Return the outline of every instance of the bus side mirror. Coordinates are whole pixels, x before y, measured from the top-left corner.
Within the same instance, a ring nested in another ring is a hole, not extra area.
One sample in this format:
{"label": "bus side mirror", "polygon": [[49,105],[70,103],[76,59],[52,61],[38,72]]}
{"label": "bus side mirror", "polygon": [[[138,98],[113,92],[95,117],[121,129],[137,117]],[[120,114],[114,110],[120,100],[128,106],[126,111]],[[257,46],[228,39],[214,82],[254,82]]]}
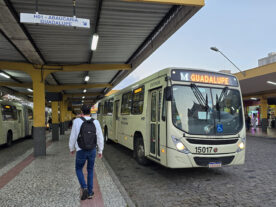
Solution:
{"label": "bus side mirror", "polygon": [[165,97],[167,101],[171,101],[172,99],[172,91],[171,86],[167,86],[165,89]]}

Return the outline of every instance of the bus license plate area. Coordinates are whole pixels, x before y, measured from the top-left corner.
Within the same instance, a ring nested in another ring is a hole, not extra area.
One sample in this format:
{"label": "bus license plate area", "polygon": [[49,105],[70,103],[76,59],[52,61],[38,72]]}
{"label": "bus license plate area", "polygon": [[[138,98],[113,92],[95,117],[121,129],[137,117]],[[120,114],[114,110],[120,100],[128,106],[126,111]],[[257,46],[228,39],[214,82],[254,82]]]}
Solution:
{"label": "bus license plate area", "polygon": [[209,154],[213,153],[213,147],[195,147],[195,150],[197,154]]}
{"label": "bus license plate area", "polygon": [[210,162],[208,166],[210,168],[217,168],[222,166],[221,162]]}

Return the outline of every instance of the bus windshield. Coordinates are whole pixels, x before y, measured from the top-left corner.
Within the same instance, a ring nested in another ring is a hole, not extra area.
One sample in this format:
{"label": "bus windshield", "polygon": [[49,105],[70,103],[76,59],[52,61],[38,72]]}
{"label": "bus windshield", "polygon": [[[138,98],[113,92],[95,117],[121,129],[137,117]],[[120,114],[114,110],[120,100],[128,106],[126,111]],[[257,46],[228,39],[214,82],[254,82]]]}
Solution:
{"label": "bus windshield", "polygon": [[240,94],[238,90],[226,88],[197,87],[193,83],[191,86],[175,85],[172,88],[173,92],[172,107],[172,120],[174,125],[179,129],[190,134],[203,135],[227,135],[239,133],[243,126],[243,118],[241,100]]}

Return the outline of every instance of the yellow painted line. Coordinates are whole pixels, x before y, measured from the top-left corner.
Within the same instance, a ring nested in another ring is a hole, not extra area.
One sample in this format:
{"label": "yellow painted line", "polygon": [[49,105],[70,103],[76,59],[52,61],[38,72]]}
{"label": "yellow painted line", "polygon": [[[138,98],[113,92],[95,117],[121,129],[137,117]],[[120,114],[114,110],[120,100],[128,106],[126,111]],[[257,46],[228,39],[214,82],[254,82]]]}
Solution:
{"label": "yellow painted line", "polygon": [[123,1],[134,2],[151,3],[168,4],[179,5],[196,6],[201,6],[201,7],[205,5],[205,4],[204,0],[125,0]]}

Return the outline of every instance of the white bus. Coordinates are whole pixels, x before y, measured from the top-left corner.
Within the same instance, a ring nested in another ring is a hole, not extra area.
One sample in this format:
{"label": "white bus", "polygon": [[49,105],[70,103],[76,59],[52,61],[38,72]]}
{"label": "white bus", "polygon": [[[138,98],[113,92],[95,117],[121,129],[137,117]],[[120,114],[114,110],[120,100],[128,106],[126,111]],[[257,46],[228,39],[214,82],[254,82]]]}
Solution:
{"label": "white bus", "polygon": [[17,140],[17,139],[32,135],[33,117],[33,111],[31,107],[9,101],[0,100],[0,145],[5,144],[10,147],[13,141]]}
{"label": "white bus", "polygon": [[98,107],[98,118],[104,131],[105,141],[112,140],[134,151],[134,156],[139,164],[147,164],[148,159],[154,161],[164,166],[171,168],[214,167],[220,167],[224,165],[237,165],[244,164],[245,156],[245,148],[246,134],[242,98],[238,80],[234,76],[227,74],[202,70],[173,68],[168,68],[154,74],[116,93],[101,100]]}

